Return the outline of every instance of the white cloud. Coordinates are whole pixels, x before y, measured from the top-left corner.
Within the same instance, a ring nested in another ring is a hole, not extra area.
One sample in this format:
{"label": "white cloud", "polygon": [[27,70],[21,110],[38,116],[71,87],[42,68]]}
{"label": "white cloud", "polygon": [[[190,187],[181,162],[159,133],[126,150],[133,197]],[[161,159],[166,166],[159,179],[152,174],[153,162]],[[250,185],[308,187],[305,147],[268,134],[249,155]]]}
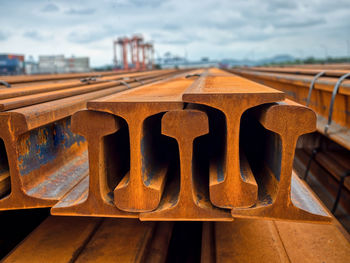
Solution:
{"label": "white cloud", "polygon": [[346,55],[346,41],[350,39],[350,20],[348,16],[350,9],[350,0],[297,0],[293,1],[277,0],[260,1],[256,0],[223,0],[219,1],[201,0],[188,1],[182,0],[148,0],[104,0],[96,2],[92,0],[78,1],[60,0],[59,5],[55,2],[31,0],[23,1],[17,0],[7,1],[1,0],[0,21],[1,27],[0,34],[1,52],[22,53],[26,55],[52,54],[79,55],[91,56],[92,65],[100,65],[112,62],[112,40],[117,37],[141,32],[147,40],[153,40],[157,54],[163,55],[167,51],[180,55],[187,54],[190,59],[198,59],[204,56],[214,59],[229,58],[240,59],[249,56],[259,58],[288,53],[292,55],[315,56],[322,57],[324,52],[320,45],[327,46],[329,55],[336,56]]}

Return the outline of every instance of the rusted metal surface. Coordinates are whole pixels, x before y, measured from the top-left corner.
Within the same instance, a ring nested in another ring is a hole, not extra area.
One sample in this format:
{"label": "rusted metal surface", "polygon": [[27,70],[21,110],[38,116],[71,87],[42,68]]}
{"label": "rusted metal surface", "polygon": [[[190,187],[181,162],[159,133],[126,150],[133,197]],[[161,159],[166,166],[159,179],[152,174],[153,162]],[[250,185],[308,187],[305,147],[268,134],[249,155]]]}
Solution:
{"label": "rusted metal surface", "polygon": [[[185,109],[180,97],[192,92],[198,81],[188,88],[195,78],[178,77],[87,103],[89,110],[76,113],[73,118],[74,131],[85,138],[89,146],[90,177],[83,180],[51,210],[53,214],[64,215],[83,215],[121,217],[138,217],[142,220],[180,220],[184,221],[199,220],[207,221],[234,220],[224,209],[220,209],[212,199],[212,181],[216,171],[209,162],[222,161],[228,153],[223,154],[211,148],[220,134],[228,134],[227,127],[209,121],[217,117],[210,108],[197,104],[188,104]],[[256,187],[256,192],[252,199],[250,188],[239,188],[242,202],[253,202],[248,206],[231,207],[232,217],[257,217],[265,219],[273,219],[318,222],[323,221],[331,221],[329,217],[297,179],[292,179],[292,165],[296,143],[300,135],[314,131],[316,118],[314,112],[308,108],[286,101],[281,103],[269,104],[247,110],[240,110],[239,121],[241,135],[237,134],[238,138],[233,138],[236,155],[229,155],[233,159],[237,159],[240,178],[242,174]],[[231,75],[213,71],[213,76],[225,78],[227,86],[215,93],[215,81],[211,81],[207,93],[214,96],[203,96],[205,100],[216,96],[221,99],[233,94],[238,95],[226,103],[232,105],[235,100],[252,100],[254,105],[264,103],[259,100],[283,97],[281,93],[253,84],[248,91],[261,99],[242,98],[244,87],[232,89]],[[226,186],[226,192],[217,193],[217,197],[225,201],[231,200],[238,201],[233,197],[237,187],[231,180],[231,185]],[[224,142],[221,151],[225,151],[228,143]],[[255,152],[257,146],[262,152],[257,156]],[[202,154],[213,150],[214,155]],[[150,115],[155,118],[149,123]],[[204,80],[211,74],[204,74]],[[218,134],[214,129],[222,129]],[[164,155],[157,155],[157,151]],[[258,124],[260,128],[253,127]]]}
{"label": "rusted metal surface", "polygon": [[261,263],[273,262],[277,263],[284,262],[289,262],[287,254],[283,246],[283,243],[275,226],[273,221],[256,220],[238,219],[231,223],[221,222],[215,223],[214,227],[215,231],[214,232],[216,256],[216,263],[233,262],[263,262]]}
{"label": "rusted metal surface", "polygon": [[[54,217],[50,216],[3,259],[3,263],[18,262],[45,262],[51,263],[86,262],[153,262],[158,263],[173,262],[172,258],[167,257],[171,237],[175,234],[171,222],[140,222],[134,219],[106,219],[71,217]],[[202,244],[191,243],[191,247],[201,247],[201,262],[296,262],[350,262],[350,246],[348,234],[340,232],[335,221],[332,225],[320,225],[304,223],[284,222],[278,222],[259,220],[238,219],[233,222],[204,222],[202,230],[202,236],[193,239]],[[176,254],[182,254],[181,250]]]}
{"label": "rusted metal surface", "polygon": [[54,217],[52,216],[47,219],[37,228],[16,248],[2,261],[5,262],[28,262],[29,258],[31,262],[48,262],[52,263],[71,262],[78,256],[79,251],[99,227],[102,220],[95,218],[94,219],[86,218]]}
{"label": "rusted metal surface", "polygon": [[[60,199],[75,185],[88,175],[87,144],[85,139],[71,131],[70,116],[75,112],[86,107],[86,101],[113,94],[132,87],[140,86],[142,82],[135,82],[128,87],[123,84],[100,90],[43,103],[7,111],[0,113],[0,128],[1,147],[2,173],[10,173],[10,193],[3,195],[0,201],[0,210],[40,207],[50,207]],[[158,76],[143,81],[146,83],[162,78]],[[0,180],[6,184],[7,180]]]}
{"label": "rusted metal surface", "polygon": [[336,225],[323,225],[300,223],[276,222],[275,224],[288,255],[290,262],[344,262],[349,262],[350,258],[350,244],[346,236],[340,232]]}
{"label": "rusted metal surface", "polygon": [[53,120],[33,129],[28,129],[30,122],[24,119],[28,116],[25,116],[19,111],[11,114],[1,113],[1,127],[0,136],[4,143],[6,150],[8,162],[8,171],[10,175],[11,187],[11,192],[0,200],[0,210],[36,207],[43,207],[52,206],[58,199],[64,195],[67,190],[79,181],[88,168],[85,161],[85,157],[83,153],[86,144],[84,138],[74,134],[70,130],[70,119],[68,118]]}
{"label": "rusted metal surface", "polygon": [[106,219],[101,225],[96,233],[94,234],[89,242],[74,262],[78,263],[83,262],[105,263],[106,262],[142,262],[145,258],[147,251],[147,247],[150,243],[156,227],[155,223],[151,222],[140,222],[136,220],[128,220]]}
{"label": "rusted metal surface", "polygon": [[308,68],[288,67],[248,67],[244,69],[247,70],[258,71],[262,72],[281,73],[291,74],[304,75],[311,75],[313,76],[322,71],[326,72],[325,73],[324,76],[335,77],[340,77],[345,74],[349,72],[349,71],[345,69],[319,68]]}
{"label": "rusted metal surface", "polygon": [[125,75],[123,78],[117,77],[100,79],[89,82],[76,81],[72,83],[60,84],[56,84],[37,86],[34,88],[14,88],[5,93],[0,94],[0,104],[0,111],[3,111],[31,105],[73,96],[77,95],[105,89],[127,83],[130,87],[134,87],[144,83],[146,83],[156,77],[162,76],[166,76],[173,73],[171,72],[164,72],[160,73],[154,73],[141,76],[133,77]]}
{"label": "rusted metal surface", "polygon": [[350,243],[335,225],[321,225],[304,223],[284,222],[278,222],[258,220],[238,219],[231,223],[217,222],[215,225],[216,262],[294,262],[348,262],[350,259]]}
{"label": "rusted metal surface", "polygon": [[201,251],[201,263],[215,263],[216,261],[216,257],[215,238],[215,233],[214,224],[216,223],[210,222],[203,222],[202,229]]}
{"label": "rusted metal surface", "polygon": [[102,76],[106,76],[120,74],[128,73],[128,71],[117,71],[119,72],[111,71],[105,71],[103,72],[94,72],[78,73],[56,74],[52,74],[32,75],[28,75],[6,76],[1,76],[1,79],[5,81],[10,84],[13,84],[29,82],[34,82],[51,81],[69,79],[76,79],[88,77]]}
{"label": "rusted metal surface", "polygon": [[[168,251],[165,245],[165,251],[155,251],[158,239],[165,241],[170,237],[163,238],[164,233],[158,230],[164,230],[168,229],[168,224],[160,223],[159,225],[149,222],[140,222],[136,220],[99,219],[72,217],[50,217],[36,229],[16,248],[2,261],[5,262],[27,262],[29,258],[31,262],[47,262],[51,263],[86,262],[153,262],[160,263],[164,262],[164,256],[160,256]],[[169,228],[169,232],[171,237],[172,228]],[[157,256],[148,252],[152,252],[158,253]]]}
{"label": "rusted metal surface", "polygon": [[[119,210],[113,203],[113,191],[124,175],[129,170],[128,155],[128,144],[125,142],[128,140],[127,129],[123,123],[114,116],[107,113],[86,110],[75,113],[72,118],[73,122],[72,130],[86,139],[88,145],[89,165],[89,176],[83,180],[62,200],[57,205],[52,208],[51,213],[61,215],[77,215],[113,217],[138,217],[137,213],[131,213]],[[110,134],[118,133],[111,137]]]}
{"label": "rusted metal surface", "polygon": [[[315,221],[330,221],[331,219],[327,213],[308,192],[296,177],[292,179],[292,171],[295,148],[298,139],[301,135],[315,131],[316,126],[316,115],[312,110],[287,100],[283,102],[264,106],[257,109],[252,113],[258,121],[246,122],[246,132],[253,130],[241,143],[246,142],[245,149],[248,161],[252,166],[252,170],[258,182],[259,194],[259,201],[254,206],[244,209],[234,208],[231,210],[233,217],[239,217],[243,216],[290,220]],[[252,134],[257,134],[252,139]],[[259,138],[259,134],[265,134]]]}
{"label": "rusted metal surface", "polygon": [[265,103],[283,100],[284,94],[268,87],[256,84],[252,82],[236,76],[214,69],[201,76],[183,96],[183,101],[193,103],[205,105],[219,110],[224,116],[224,120],[225,130],[223,136],[225,136],[222,157],[218,159],[214,159],[210,161],[210,200],[216,206],[224,208],[243,207],[249,207],[255,204],[257,200],[258,187],[252,174],[240,164],[239,157],[239,138],[240,120],[243,113],[250,108]]}
{"label": "rusted metal surface", "polygon": [[[266,104],[284,99],[283,93],[216,69],[194,71],[188,76],[184,74],[168,78],[173,72],[154,73],[144,76],[138,81],[131,80],[127,83],[116,82],[115,86],[74,96],[77,88],[53,92],[54,96],[64,92],[68,97],[0,113],[0,136],[4,143],[1,154],[8,157],[8,161],[0,164],[3,174],[0,186],[5,185],[10,174],[11,192],[0,200],[0,210],[53,206],[51,214],[134,218],[138,216],[141,220],[222,221],[232,221],[234,217],[256,217],[260,218],[317,222],[330,220],[327,215],[308,194],[298,180],[292,180],[292,164],[296,142],[301,134],[312,132],[315,127],[315,115],[311,110],[288,101],[282,103]],[[256,156],[255,145],[259,145],[264,157]],[[48,94],[41,93],[33,96],[40,99]],[[30,101],[22,96],[23,105]],[[148,83],[152,83],[135,89],[128,89]]]}
{"label": "rusted metal surface", "polygon": [[169,165],[166,148],[168,144],[167,140],[160,132],[160,122],[162,114],[167,111],[174,110],[178,110],[183,108],[183,103],[181,99],[182,93],[192,84],[193,80],[182,77],[172,79],[143,87],[134,90],[126,91],[108,98],[89,102],[88,109],[110,113],[124,120],[127,126],[130,142],[130,169],[114,190],[114,203],[119,209],[132,212],[145,211],[152,211],[158,207],[163,192]]}
{"label": "rusted metal surface", "polygon": [[[325,170],[325,164],[321,163],[317,160],[314,160],[309,167],[308,174],[306,181],[313,188],[316,193],[320,198],[327,208],[331,209],[334,205],[337,196],[339,192],[339,178],[334,178],[332,174],[326,170],[332,168],[327,166]],[[341,197],[339,200],[338,209],[339,207],[338,213],[335,214],[341,222],[350,230],[350,226],[347,217],[342,215],[350,213],[350,193],[349,189],[350,185],[348,178],[345,180],[344,189],[341,193]],[[298,174],[303,176],[305,180],[305,172],[311,156],[310,151],[306,149],[297,149],[295,157],[294,166],[295,169]],[[319,161],[323,161],[322,159]]]}
{"label": "rusted metal surface", "polygon": [[147,253],[143,262],[146,263],[154,263],[152,262],[162,263],[166,262],[168,251],[169,245],[173,232],[173,230],[174,222],[161,222],[156,225],[156,227],[155,232],[151,241],[150,240],[150,244],[147,249]]}
{"label": "rusted metal surface", "polygon": [[[125,78],[135,78],[155,74],[162,72],[164,73],[176,70],[154,70],[152,71],[137,72],[123,73],[125,74],[116,73],[108,75],[99,75],[83,76],[79,78],[50,80],[29,82],[22,82],[11,84],[11,89],[2,89],[2,93],[6,94],[6,95],[17,90],[17,92],[21,91],[24,92],[28,92],[27,95],[33,93],[31,94],[38,93],[41,89],[41,93],[49,90],[55,90],[67,88],[81,85],[86,84],[94,84],[104,82],[102,81],[119,80]],[[56,77],[59,78],[59,75]]]}
{"label": "rusted metal surface", "polygon": [[[304,105],[306,104],[310,85],[314,76],[313,75],[267,72],[259,71],[257,67],[256,70],[238,69],[231,70],[229,71],[257,82],[285,92],[288,98]],[[348,101],[350,93],[350,80],[344,80],[340,86],[337,95],[334,100],[334,111],[332,115],[333,122],[328,128],[327,136],[344,147],[350,150],[350,129],[349,114],[350,110]],[[332,92],[339,78],[340,73],[346,73],[350,71],[346,70],[342,70],[332,76],[323,76],[317,79],[314,86],[314,90],[311,95],[311,99],[309,105],[318,115],[317,128],[318,132],[325,133],[332,95]],[[315,72],[315,76],[320,71],[332,72],[331,70],[323,69]]]}
{"label": "rusted metal surface", "polygon": [[[232,217],[229,215],[227,210],[217,208],[212,205],[209,199],[208,186],[208,171],[201,169],[204,165],[202,162],[196,163],[193,150],[194,148],[194,141],[205,134],[209,133],[209,124],[207,115],[201,111],[188,109],[188,110],[169,111],[163,115],[161,123],[162,134],[175,139],[178,144],[180,160],[180,173],[179,192],[176,191],[175,185],[171,185],[169,191],[165,197],[163,197],[162,202],[157,210],[147,213],[140,213],[140,220],[180,220],[189,221],[193,220],[232,221]],[[198,151],[194,154],[200,154]]]}

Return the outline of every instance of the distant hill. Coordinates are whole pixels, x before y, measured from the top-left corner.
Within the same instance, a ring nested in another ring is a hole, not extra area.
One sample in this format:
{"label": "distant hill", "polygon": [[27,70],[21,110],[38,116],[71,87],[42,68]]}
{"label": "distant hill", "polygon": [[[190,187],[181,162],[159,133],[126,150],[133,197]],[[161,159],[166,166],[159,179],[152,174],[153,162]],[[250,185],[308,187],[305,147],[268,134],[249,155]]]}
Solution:
{"label": "distant hill", "polygon": [[253,60],[245,59],[241,60],[233,59],[224,59],[220,61],[220,64],[224,66],[230,67],[235,66],[258,66],[258,65],[278,63],[291,62],[296,60],[296,58],[290,55],[286,54],[281,54],[270,58],[266,58],[258,60]]}

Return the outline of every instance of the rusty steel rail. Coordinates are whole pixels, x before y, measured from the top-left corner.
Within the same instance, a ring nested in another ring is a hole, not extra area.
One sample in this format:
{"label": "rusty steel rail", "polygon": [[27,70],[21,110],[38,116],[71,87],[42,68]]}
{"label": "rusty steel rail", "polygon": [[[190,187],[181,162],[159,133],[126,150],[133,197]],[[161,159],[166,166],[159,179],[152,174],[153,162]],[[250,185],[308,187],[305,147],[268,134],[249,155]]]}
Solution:
{"label": "rusty steel rail", "polygon": [[[320,261],[329,262],[347,262],[350,258],[350,236],[335,218],[330,213],[305,182],[300,180],[293,170],[293,174],[292,181],[297,180],[302,188],[306,189],[309,193],[308,195],[314,199],[318,206],[323,208],[330,216],[331,220],[330,224],[312,224],[305,222],[297,222],[250,219],[238,218],[233,223],[219,222],[213,224],[212,237],[208,237],[208,225],[203,230],[203,235],[207,236],[201,240],[208,246],[211,244],[210,250],[214,250],[214,260],[204,262],[230,262],[234,261],[241,262],[316,262]],[[206,255],[203,251],[201,255]],[[328,242],[333,243],[330,246]]]}
{"label": "rusty steel rail", "polygon": [[245,70],[257,71],[261,72],[280,73],[290,74],[303,75],[309,75],[314,76],[318,74],[320,72],[324,72],[323,76],[328,77],[340,77],[345,74],[349,72],[349,71],[345,69],[339,70],[341,69],[320,68],[308,68],[288,67],[246,67]]}
{"label": "rusty steel rail", "polygon": [[184,102],[206,105],[219,111],[219,115],[223,115],[223,133],[215,136],[222,136],[224,139],[220,157],[216,156],[210,161],[210,200],[216,206],[224,208],[243,207],[249,207],[255,204],[257,200],[258,188],[254,177],[249,170],[244,168],[245,162],[240,164],[239,159],[239,138],[240,120],[243,113],[250,108],[265,103],[279,101],[284,99],[283,93],[265,86],[255,84],[254,82],[220,71],[214,69],[209,71],[198,79],[189,90],[184,93],[183,98]]}
{"label": "rusty steel rail", "polygon": [[132,73],[130,71],[126,71],[120,70],[122,71],[111,71],[95,72],[75,73],[53,74],[30,75],[26,75],[6,76],[0,76],[0,79],[12,85],[15,84],[24,83],[35,82],[54,81],[58,80],[77,79],[89,77],[109,76],[113,75],[124,74]]}
{"label": "rusty steel rail", "polygon": [[[209,124],[208,117],[205,112],[191,109],[185,110],[169,111],[163,115],[161,123],[162,134],[170,137],[176,139],[178,144],[180,160],[180,179],[179,192],[178,194],[171,188],[168,195],[164,197],[158,209],[154,211],[140,214],[140,220],[181,220],[190,221],[199,219],[214,221],[231,221],[233,220],[229,213],[223,209],[215,208],[211,203],[207,194],[207,189],[208,181],[206,184],[204,179],[205,172],[197,168],[205,165],[202,163],[195,164],[193,150],[194,141],[200,137],[209,133]],[[199,181],[196,184],[195,180]]]}
{"label": "rusty steel rail", "polygon": [[[90,168],[89,184],[81,185],[75,189],[52,209],[52,214],[75,215],[100,215],[118,217],[138,216],[138,213],[129,212],[150,211],[156,209],[159,204],[164,188],[166,176],[169,166],[167,153],[169,142],[160,133],[160,122],[161,114],[169,110],[182,109],[183,105],[181,98],[182,92],[194,81],[183,76],[152,84],[133,90],[129,90],[116,95],[96,101],[88,102],[88,111],[78,112],[73,116],[75,131],[85,137],[88,143]],[[88,198],[76,204],[77,197],[88,193]],[[96,202],[101,205],[95,207]]]}
{"label": "rusty steel rail", "polygon": [[342,233],[335,224],[329,225],[322,225],[305,223],[285,222],[278,222],[258,220],[238,219],[232,223],[220,222],[214,223],[214,240],[215,260],[211,261],[206,261],[211,263],[218,262],[258,262],[267,263],[274,262],[278,263],[283,262],[287,263],[310,262],[339,262],[344,263],[350,261],[350,244],[346,237],[347,235]]}
{"label": "rusty steel rail", "polygon": [[[316,222],[329,222],[329,217],[297,180],[292,180],[292,165],[296,141],[301,134],[312,132],[315,128],[315,115],[312,110],[288,101],[272,104],[265,103],[283,99],[283,93],[251,82],[218,70],[196,72],[190,75],[169,79],[88,103],[88,110],[76,113],[73,117],[73,131],[87,139],[89,152],[90,176],[85,178],[51,209],[51,213],[57,215],[74,215],[120,217],[138,217],[142,220],[177,220],[228,221],[232,220],[227,208],[231,208],[232,217],[254,217],[274,219]],[[258,157],[248,151],[255,148],[250,141],[264,149],[266,158]],[[221,189],[212,189],[220,175],[230,181]],[[238,128],[232,124],[232,118],[239,128],[235,135],[229,138],[229,134]],[[252,121],[254,126],[258,121],[263,130],[249,126]],[[236,177],[244,183],[250,183],[250,187],[238,184]],[[217,199],[225,205],[217,205]],[[224,167],[219,170],[218,163]],[[280,137],[282,142],[274,140]]]}
{"label": "rusty steel rail", "polygon": [[[157,263],[172,262],[169,253],[178,243],[172,244],[172,239],[177,233],[173,222],[140,222],[134,219],[110,219],[78,217],[54,217],[50,216],[8,254],[2,261],[3,263],[27,262],[29,257],[31,262],[66,263],[91,262],[153,262]],[[285,222],[278,222],[259,220],[238,219],[233,222],[205,222],[202,227],[202,233],[196,233],[195,242],[190,243],[192,252],[197,247],[201,247],[200,252],[201,263],[230,262],[287,262],[297,263],[302,262],[338,262],[343,263],[350,261],[350,250],[349,235],[342,230],[336,221],[329,225],[321,225],[305,223]],[[175,249],[178,255],[184,251]],[[192,262],[189,256],[185,262]]]}
{"label": "rusty steel rail", "polygon": [[234,217],[248,216],[249,217],[259,217],[275,219],[329,222],[331,219],[324,209],[318,205],[314,198],[303,188],[298,179],[292,180],[292,170],[295,150],[297,141],[300,136],[304,134],[313,132],[316,128],[316,115],[311,109],[288,100],[283,102],[267,105],[257,108],[247,116],[243,127],[244,137],[241,142],[245,153],[258,182],[259,194],[259,202],[250,208],[233,208],[231,211]]}
{"label": "rusty steel rail", "polygon": [[350,69],[350,63],[330,63],[328,64],[305,64],[293,65],[289,65],[288,67],[293,68],[297,68],[314,69],[325,69],[330,70],[328,69],[341,70],[346,70]]}
{"label": "rusty steel rail", "polygon": [[[350,93],[350,79],[344,79],[340,84],[338,90],[335,90],[337,82],[342,77],[337,77],[344,71],[339,71],[338,75],[333,77],[322,76],[316,79],[313,84],[314,76],[301,74],[294,74],[258,71],[258,67],[256,70],[249,70],[245,68],[236,68],[229,71],[257,82],[285,92],[288,98],[304,105],[308,104],[317,114],[317,131],[324,134],[334,141],[346,148],[350,150],[350,124],[348,116],[350,111],[348,100]],[[328,73],[328,70],[323,69],[318,72],[324,71]],[[311,99],[308,101],[308,96]]]}
{"label": "rusty steel rail", "polygon": [[167,143],[160,133],[160,120],[161,114],[167,111],[182,109],[183,105],[181,98],[182,93],[192,84],[193,80],[181,77],[168,81],[146,86],[144,88],[127,91],[118,95],[97,101],[90,101],[87,106],[89,110],[94,110],[107,112],[115,115],[121,118],[126,122],[129,133],[130,143],[130,171],[123,178],[114,190],[114,202],[119,209],[130,211],[151,211],[158,207],[164,189],[166,176],[169,167],[167,161],[163,159],[166,157],[167,151],[165,147]]}
{"label": "rusty steel rail", "polygon": [[[0,117],[1,167],[2,174],[9,174],[4,181],[10,180],[10,189],[5,190],[0,200],[0,210],[45,207],[51,207],[68,191],[88,174],[87,150],[87,144],[84,138],[71,132],[70,116],[75,112],[85,108],[87,101],[112,94],[141,85],[141,82],[133,82],[127,86],[117,82],[113,87],[43,103],[24,107],[0,113]],[[153,78],[147,79],[143,83],[149,83],[164,77],[160,74]],[[0,180],[2,185],[4,180]]]}
{"label": "rusty steel rail", "polygon": [[[302,134],[312,132],[315,127],[315,115],[312,110],[289,101],[277,102],[284,99],[284,94],[280,91],[263,86],[217,69],[193,71],[189,74],[170,71],[147,75],[136,81],[124,82],[116,81],[114,86],[78,95],[69,89],[53,92],[55,100],[15,109],[0,113],[0,137],[3,141],[2,154],[8,158],[8,167],[5,161],[0,164],[2,169],[0,186],[10,183],[11,192],[0,200],[0,210],[41,207],[52,207],[51,214],[135,218],[146,221],[164,220],[207,221],[232,221],[234,217],[248,217],[315,222],[329,222],[329,217],[315,202],[297,180],[292,180],[292,163],[297,139]],[[29,103],[28,96],[47,97],[47,92],[36,95],[17,97],[17,106]],[[61,92],[70,97],[60,99]],[[7,108],[12,105],[3,103]]]}
{"label": "rusty steel rail", "polygon": [[161,222],[156,224],[152,222],[140,222],[134,219],[125,220],[70,217],[51,217],[47,219],[27,237],[24,241],[5,257],[2,262],[6,263],[15,262],[27,262],[29,257],[31,262],[47,262],[54,263],[72,262],[76,263],[83,262],[147,262],[164,263],[167,255],[168,247],[173,230],[171,222]]}
{"label": "rusty steel rail", "polygon": [[[87,85],[81,82],[74,87],[68,88],[64,88],[61,86],[62,89],[48,92],[43,92],[36,94],[18,97],[14,97],[0,100],[0,111],[4,111],[36,104],[68,97],[105,89],[119,85],[125,85],[129,87],[146,83],[150,79],[154,79],[155,77],[159,77],[159,73],[153,73],[145,76],[141,76],[136,79],[132,77],[123,78],[121,79],[118,77],[117,79],[113,78],[107,78],[91,82]],[[168,73],[162,72],[161,76],[164,76],[166,74],[172,74],[172,72]],[[11,95],[14,96],[13,89]],[[34,91],[31,88],[30,91]],[[0,97],[5,95],[4,93]]]}
{"label": "rusty steel rail", "polygon": [[24,83],[19,87],[14,87],[14,86],[10,89],[5,89],[1,90],[0,97],[1,100],[30,95],[47,92],[54,91],[62,90],[76,87],[92,85],[99,84],[106,82],[111,82],[119,80],[122,81],[140,81],[137,79],[158,74],[163,74],[168,73],[175,72],[175,70],[166,70],[162,71],[158,70],[159,71],[154,71],[135,73],[125,74],[121,74],[114,76],[110,76],[91,78],[84,78],[76,80],[70,80],[63,82],[58,82],[50,81],[44,84],[42,83],[32,83],[28,82]]}

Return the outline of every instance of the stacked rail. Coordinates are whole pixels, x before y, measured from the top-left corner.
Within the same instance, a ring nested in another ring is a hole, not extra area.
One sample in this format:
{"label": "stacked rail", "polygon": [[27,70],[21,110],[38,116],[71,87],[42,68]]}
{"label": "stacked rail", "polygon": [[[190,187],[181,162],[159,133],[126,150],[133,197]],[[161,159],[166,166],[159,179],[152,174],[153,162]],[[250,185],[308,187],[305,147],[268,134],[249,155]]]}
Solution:
{"label": "stacked rail", "polygon": [[[160,220],[209,221],[232,221],[234,217],[261,218],[318,222],[330,222],[330,217],[312,197],[301,182],[292,176],[292,165],[296,142],[300,135],[312,132],[315,128],[316,115],[309,109],[284,99],[284,93],[216,69],[201,70],[131,89],[115,94],[119,89],[108,90],[108,94],[99,94],[100,99],[89,97],[69,97],[73,104],[59,100],[17,109],[10,119],[6,111],[8,129],[3,128],[6,151],[14,153],[9,156],[11,187],[11,193],[0,201],[0,210],[39,207],[53,207],[51,211],[53,215],[73,215],[136,218],[146,221]],[[46,123],[46,116],[56,116]],[[257,152],[252,145],[260,145]],[[53,122],[55,127],[45,126]],[[84,108],[86,103],[87,110],[77,111]]]}
{"label": "stacked rail", "polygon": [[328,69],[283,68],[268,68],[260,67],[258,68],[240,68],[229,70],[231,72],[279,90],[284,91],[288,98],[313,109],[317,114],[317,130],[344,147],[350,150],[350,123],[348,115],[350,111],[350,107],[348,101],[350,93],[350,82],[349,78],[350,74],[350,70]]}
{"label": "stacked rail", "polygon": [[304,180],[308,179],[310,172],[324,188],[323,192],[328,192],[332,201],[330,208],[335,214],[339,203],[341,203],[345,213],[349,213],[350,209],[349,203],[350,157],[349,153],[350,147],[350,132],[349,111],[350,71],[345,68],[330,68],[324,67],[320,68],[314,67],[306,68],[288,67],[284,68],[276,67],[257,67],[255,68],[241,68],[230,70],[233,72],[257,82],[265,84],[285,92],[287,97],[291,99],[314,109],[317,114],[317,131],[324,136],[313,136],[311,140],[306,140],[306,147],[297,151],[297,155],[296,164],[300,172],[304,175]]}
{"label": "stacked rail", "polygon": [[[300,136],[316,130],[317,117],[313,110],[285,98],[283,92],[217,69],[187,71],[154,71],[76,79],[35,82],[30,86],[18,83],[0,93],[0,172],[0,210],[49,207],[52,214],[66,217],[50,217],[5,258],[3,262],[22,262],[30,257],[32,262],[40,262],[49,258],[52,262],[168,262],[180,255],[182,261],[220,262],[243,261],[282,262],[298,262],[308,260],[348,262],[350,253],[349,241],[341,228],[304,182],[293,173],[293,162],[296,145]],[[163,221],[216,221],[193,225]],[[201,249],[191,249],[197,238],[200,232]],[[187,233],[190,241],[182,243],[181,233]],[[329,223],[329,225],[317,225],[308,223]]]}
{"label": "stacked rail", "polygon": [[169,222],[141,222],[131,219],[109,219],[66,217],[49,217],[4,259],[3,263],[20,262],[27,262],[29,257],[32,263],[49,262],[55,263],[82,262],[150,262],[154,263],[175,262],[200,262],[204,263],[239,262],[254,262],[271,263],[290,262],[294,263],[303,262],[350,262],[350,247],[347,235],[342,233],[337,225],[325,225],[302,223],[239,219],[232,223],[228,222],[205,222],[201,225],[194,225],[188,222],[184,224]]}
{"label": "stacked rail", "polygon": [[52,206],[85,175],[88,170],[87,151],[85,138],[71,132],[71,117],[73,113],[86,107],[87,101],[112,94],[171,76],[177,72],[173,70],[167,71],[155,71],[125,74],[114,74],[110,76],[90,79],[71,80],[61,83],[47,83],[30,86],[13,87],[1,90],[0,97],[0,139],[0,165],[1,169],[0,184],[0,210],[45,207]]}

